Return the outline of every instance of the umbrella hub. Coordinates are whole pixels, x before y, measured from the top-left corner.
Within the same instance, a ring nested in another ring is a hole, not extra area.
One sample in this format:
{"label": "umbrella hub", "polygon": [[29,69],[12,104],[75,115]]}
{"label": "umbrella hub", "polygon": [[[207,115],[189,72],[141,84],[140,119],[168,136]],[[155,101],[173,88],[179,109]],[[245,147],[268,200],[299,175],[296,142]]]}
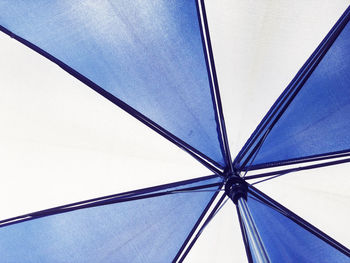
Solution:
{"label": "umbrella hub", "polygon": [[240,198],[244,198],[246,201],[247,197],[248,185],[242,178],[235,175],[233,175],[227,179],[225,183],[225,192],[228,197],[230,197],[233,202],[237,205],[238,199]]}

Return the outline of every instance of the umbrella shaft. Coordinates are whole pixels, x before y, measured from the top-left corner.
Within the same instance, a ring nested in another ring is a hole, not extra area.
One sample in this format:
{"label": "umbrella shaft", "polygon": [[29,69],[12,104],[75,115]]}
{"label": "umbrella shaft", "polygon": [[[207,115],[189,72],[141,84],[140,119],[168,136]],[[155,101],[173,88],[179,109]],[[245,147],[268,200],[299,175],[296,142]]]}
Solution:
{"label": "umbrella shaft", "polygon": [[237,203],[243,224],[245,228],[247,236],[249,243],[250,252],[251,252],[253,258],[255,259],[254,262],[261,263],[268,263],[270,262],[265,250],[263,243],[257,230],[254,221],[251,216],[250,211],[248,207],[244,198],[239,198]]}

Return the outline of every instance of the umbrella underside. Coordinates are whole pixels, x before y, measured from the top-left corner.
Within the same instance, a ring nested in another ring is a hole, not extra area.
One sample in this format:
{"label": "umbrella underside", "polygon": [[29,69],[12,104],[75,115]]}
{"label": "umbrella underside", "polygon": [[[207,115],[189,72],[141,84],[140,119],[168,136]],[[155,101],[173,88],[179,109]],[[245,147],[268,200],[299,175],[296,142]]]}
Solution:
{"label": "umbrella underside", "polygon": [[[348,8],[272,107],[232,163],[224,118],[205,8],[203,1],[112,1],[37,1],[1,1],[0,30],[47,58],[140,121],[184,150],[216,175],[210,176],[104,197],[45,210],[1,221],[0,226],[0,252],[3,262],[161,262],[182,261],[207,224],[197,231],[205,216],[208,222],[214,217],[226,195],[236,203],[249,262],[345,262],[349,262],[349,250],[248,183],[249,171],[259,171],[255,178],[294,172],[301,168],[285,169],[284,165],[304,163],[310,169],[341,163],[330,159],[342,157],[341,162],[347,162],[350,149],[350,118],[350,49],[350,9]],[[281,167],[273,173],[260,173],[260,169]],[[314,161],[320,162],[317,167],[311,166]]]}

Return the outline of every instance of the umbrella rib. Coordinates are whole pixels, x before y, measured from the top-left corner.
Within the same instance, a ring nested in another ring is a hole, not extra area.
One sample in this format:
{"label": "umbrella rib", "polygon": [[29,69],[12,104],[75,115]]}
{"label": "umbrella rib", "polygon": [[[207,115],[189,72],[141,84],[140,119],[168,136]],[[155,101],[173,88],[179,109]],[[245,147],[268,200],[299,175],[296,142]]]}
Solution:
{"label": "umbrella rib", "polygon": [[[186,246],[193,234],[189,237],[187,241],[184,245],[179,251],[177,255],[174,259],[173,262],[177,262],[176,261],[182,253],[182,256],[181,257],[178,262],[183,262],[183,261],[186,257],[197,240],[202,233],[205,228],[215,216],[219,211],[226,203],[229,199],[227,198],[224,202],[224,200],[226,196],[227,195],[223,194],[218,201],[199,230],[191,242],[187,247]],[[183,255],[182,252],[184,251]],[[184,250],[186,247],[185,251]]]}
{"label": "umbrella rib", "polygon": [[288,174],[286,173],[280,173],[282,174],[277,174],[279,175],[272,176],[268,178],[263,179],[257,182],[252,183],[251,185],[255,185],[263,182],[268,181],[275,178],[279,177],[285,174]]}
{"label": "umbrella rib", "polygon": [[292,159],[261,164],[248,166],[247,170],[248,169],[251,170],[255,170],[269,168],[273,168],[275,167],[288,165],[305,163],[310,162],[326,160],[350,156],[350,149],[346,149],[346,150],[322,154]]}
{"label": "umbrella rib", "polygon": [[344,159],[328,162],[311,165],[293,168],[275,171],[259,174],[248,176],[245,177],[246,180],[261,178],[272,176],[274,177],[270,179],[272,179],[279,176],[294,172],[300,171],[314,169],[329,166],[341,164],[350,162],[350,158],[345,158],[347,159]]}
{"label": "umbrella rib", "polygon": [[253,186],[250,186],[248,192],[260,200],[267,205],[274,207],[280,214],[283,210],[283,215],[287,217],[307,231],[313,234],[345,255],[350,257],[350,250],[329,236],[317,228],[300,217],[288,209],[271,198]]}
{"label": "umbrella rib", "polygon": [[225,122],[223,113],[223,109],[221,99],[215,65],[213,52],[211,44],[209,29],[206,12],[205,5],[203,0],[197,0],[196,3],[199,23],[200,27],[201,37],[206,63],[209,81],[211,90],[215,113],[219,131],[219,136],[222,146],[226,164],[228,168],[231,173],[233,172],[233,166],[230,152],[229,147],[228,139]]}
{"label": "umbrella rib", "polygon": [[[305,83],[317,66],[343,29],[348,22],[350,18],[350,6],[343,14],[342,16],[336,23],[314,52],[299,71],[287,88],[277,100],[270,110],[267,115],[270,113],[270,116],[266,116],[261,123],[253,133],[235,160],[235,164],[239,163],[244,157],[254,144],[257,139],[265,129],[267,127],[271,130],[283,114]],[[251,152],[246,159],[250,158],[253,152]]]}
{"label": "umbrella rib", "polygon": [[223,183],[222,182],[214,183],[191,187],[188,187],[180,189],[176,189],[168,191],[161,191],[166,189],[193,183],[210,179],[217,176],[208,176],[206,177],[198,178],[169,184],[132,191],[119,194],[102,197],[74,203],[43,210],[19,216],[3,220],[0,221],[0,228],[3,227],[14,224],[43,217],[72,211],[87,208],[130,201],[156,197],[172,194],[182,194],[195,192],[199,190],[213,187],[217,187],[219,189],[212,192],[218,193]]}
{"label": "umbrella rib", "polygon": [[[269,129],[267,130],[266,131],[264,135],[260,141],[254,148],[257,148],[254,154],[253,158],[251,158],[250,163],[250,165],[248,167],[245,171],[244,175],[243,176],[244,179],[246,175],[249,171],[251,166],[251,165],[254,161],[264,142],[270,130]],[[243,167],[245,167],[245,164],[243,164]],[[248,158],[247,160],[249,160]]]}
{"label": "umbrella rib", "polygon": [[282,93],[274,103],[257,127],[252,134],[238,154],[235,159],[234,164],[238,165],[240,161],[241,161],[252,146],[252,145],[256,140],[265,128],[268,123],[275,114],[275,109],[278,110],[281,104],[285,101],[285,97],[288,96],[289,92],[291,88],[290,84]]}
{"label": "umbrella rib", "polygon": [[150,128],[176,145],[184,150],[209,169],[213,172],[217,174],[221,174],[223,173],[219,170],[224,168],[218,163],[196,149],[168,131],[129,105],[108,92],[98,85],[83,75],[60,60],[34,44],[19,36],[15,34],[6,28],[0,25],[0,31],[1,31],[11,37],[48,59],[52,62],[56,64],[68,73],[79,80],[86,85],[125,111],[143,123]]}

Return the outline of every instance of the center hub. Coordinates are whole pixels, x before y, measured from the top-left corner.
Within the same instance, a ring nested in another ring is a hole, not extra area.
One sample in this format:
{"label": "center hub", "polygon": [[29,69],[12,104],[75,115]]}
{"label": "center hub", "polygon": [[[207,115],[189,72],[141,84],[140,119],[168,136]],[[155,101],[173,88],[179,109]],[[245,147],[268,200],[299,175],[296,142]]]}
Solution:
{"label": "center hub", "polygon": [[248,184],[240,177],[233,175],[235,176],[232,176],[226,181],[225,186],[225,193],[231,198],[233,202],[237,205],[238,199],[241,198],[247,199]]}

